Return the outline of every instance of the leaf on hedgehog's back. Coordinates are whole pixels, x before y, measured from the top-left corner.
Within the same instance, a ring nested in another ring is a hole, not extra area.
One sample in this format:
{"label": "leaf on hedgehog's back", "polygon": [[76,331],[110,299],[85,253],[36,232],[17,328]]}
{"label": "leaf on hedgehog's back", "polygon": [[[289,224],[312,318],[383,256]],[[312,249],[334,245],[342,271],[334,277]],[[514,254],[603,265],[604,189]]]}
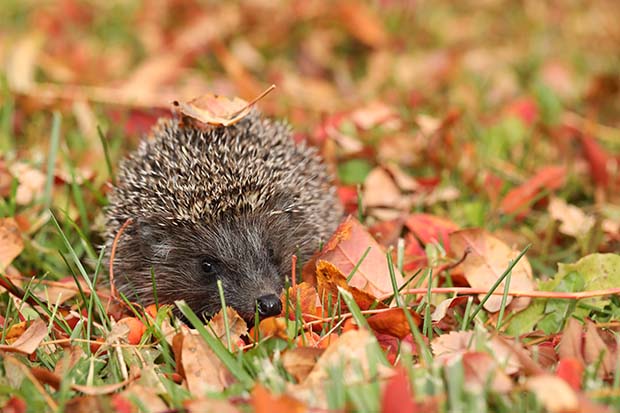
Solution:
{"label": "leaf on hedgehog's back", "polygon": [[275,84],[270,87],[253,100],[249,102],[237,97],[230,98],[214,94],[206,94],[198,97],[187,102],[173,102],[174,109],[183,115],[205,125],[220,126],[229,126],[239,121],[249,114],[254,104],[265,96],[275,88]]}

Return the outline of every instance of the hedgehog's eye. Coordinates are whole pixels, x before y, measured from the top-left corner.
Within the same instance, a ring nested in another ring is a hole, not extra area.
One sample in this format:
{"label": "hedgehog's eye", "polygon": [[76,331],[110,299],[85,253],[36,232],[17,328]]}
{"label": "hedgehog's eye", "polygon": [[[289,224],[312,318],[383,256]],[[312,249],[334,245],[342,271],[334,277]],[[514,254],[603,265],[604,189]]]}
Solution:
{"label": "hedgehog's eye", "polygon": [[214,276],[216,272],[216,268],[214,261],[210,258],[203,258],[201,262],[201,268],[204,274],[208,276]]}

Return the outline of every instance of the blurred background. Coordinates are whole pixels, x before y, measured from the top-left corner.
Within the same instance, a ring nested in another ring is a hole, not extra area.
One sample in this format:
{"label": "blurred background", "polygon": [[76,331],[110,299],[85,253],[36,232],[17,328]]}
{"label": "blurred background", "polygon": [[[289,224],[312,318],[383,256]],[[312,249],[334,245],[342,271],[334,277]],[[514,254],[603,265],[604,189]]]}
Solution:
{"label": "blurred background", "polygon": [[[364,211],[370,224],[393,220],[414,209],[449,217],[461,226],[515,227],[522,221],[506,220],[500,201],[509,188],[520,185],[546,165],[564,165],[570,178],[562,188],[563,198],[606,221],[608,234],[614,234],[613,220],[620,220],[620,180],[618,170],[620,147],[620,5],[617,0],[497,0],[451,1],[447,0],[305,1],[262,0],[238,1],[160,0],[145,1],[75,0],[44,1],[4,0],[0,9],[0,160],[0,191],[6,196],[17,178],[18,206],[33,218],[43,205],[34,201],[44,184],[46,171],[54,171],[54,185],[77,183],[86,189],[80,206],[69,193],[52,201],[66,207],[80,221],[94,229],[99,210],[90,205],[105,205],[106,182],[110,179],[103,148],[107,144],[112,165],[132,148],[158,117],[169,115],[170,103],[212,92],[251,100],[274,83],[278,87],[258,104],[269,115],[290,120],[297,138],[319,146],[338,177],[341,197],[350,212],[358,212],[358,188],[364,192]],[[521,244],[540,237],[549,216],[531,212],[528,230],[519,231]],[[54,165],[49,165],[54,126],[54,111],[62,133]],[[587,245],[580,250],[614,248],[613,235],[604,245]],[[541,268],[549,273],[558,260],[542,258]],[[568,251],[562,259],[575,258],[576,250]]]}

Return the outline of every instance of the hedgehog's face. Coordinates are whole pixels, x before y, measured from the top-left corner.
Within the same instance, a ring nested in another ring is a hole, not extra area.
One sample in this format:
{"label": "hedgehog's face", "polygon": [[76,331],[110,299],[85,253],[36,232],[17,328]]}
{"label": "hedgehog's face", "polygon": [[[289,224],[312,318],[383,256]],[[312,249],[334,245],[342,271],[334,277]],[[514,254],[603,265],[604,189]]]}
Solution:
{"label": "hedgehog's face", "polygon": [[141,221],[138,229],[142,243],[141,248],[148,267],[155,271],[158,301],[171,303],[177,300],[185,300],[196,314],[213,315],[222,308],[218,282],[221,282],[225,303],[235,309],[249,324],[253,324],[256,314],[261,318],[279,314],[282,309],[280,297],[290,265],[294,245],[286,247],[286,240],[273,238],[282,233],[277,230],[278,222],[270,221],[271,229],[263,222],[246,218],[226,221],[211,226],[191,224],[171,226],[154,225]]}

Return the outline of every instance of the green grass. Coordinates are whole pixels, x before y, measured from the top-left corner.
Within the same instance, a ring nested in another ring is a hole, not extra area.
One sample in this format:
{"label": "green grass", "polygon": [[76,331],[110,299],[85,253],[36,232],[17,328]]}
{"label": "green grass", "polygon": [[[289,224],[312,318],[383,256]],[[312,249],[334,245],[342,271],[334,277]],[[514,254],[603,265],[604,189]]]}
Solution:
{"label": "green grass", "polygon": [[[286,313],[292,305],[293,319],[285,319],[282,338],[259,335],[257,342],[239,351],[227,327],[223,343],[183,301],[175,304],[232,376],[232,386],[208,396],[228,400],[242,411],[252,411],[252,391],[258,383],[275,395],[299,396],[307,405],[322,398],[329,411],[380,411],[392,361],[405,372],[417,403],[429,403],[428,411],[545,412],[542,402],[522,386],[527,376],[521,371],[511,379],[515,387],[506,393],[495,390],[490,380],[477,390],[468,386],[468,366],[460,356],[448,363],[437,361],[433,341],[452,332],[473,332],[472,350],[494,355],[488,343],[478,343],[483,334],[502,335],[525,324],[540,333],[514,338],[537,356],[542,342],[557,352],[557,341],[570,318],[594,320],[607,341],[618,341],[619,297],[591,301],[534,300],[522,314],[511,313],[507,305],[513,267],[523,257],[528,258],[541,290],[568,293],[610,286],[579,265],[557,280],[558,264],[573,263],[595,252],[619,252],[619,242],[602,229],[620,218],[617,177],[613,176],[620,147],[620,104],[617,98],[618,68],[617,24],[606,22],[619,9],[612,4],[562,4],[559,15],[547,4],[525,7],[513,2],[489,2],[483,5],[438,1],[416,3],[405,13],[400,6],[371,2],[368,9],[388,31],[391,42],[375,51],[336,18],[337,8],[329,3],[291,15],[288,4],[275,12],[256,11],[241,2],[231,5],[244,13],[234,34],[220,40],[259,85],[278,81],[278,88],[258,106],[276,117],[289,118],[295,129],[320,147],[342,187],[348,190],[350,211],[368,228],[381,221],[379,211],[364,204],[361,187],[374,167],[396,163],[406,175],[425,184],[436,179],[435,190],[401,191],[410,202],[401,213],[422,212],[446,218],[463,227],[480,227],[495,233],[520,252],[483,297],[471,296],[455,310],[451,324],[440,325],[431,320],[437,304],[453,295],[433,293],[432,288],[458,283],[458,272],[444,266],[452,261],[443,242],[423,245],[430,267],[409,271],[404,228],[386,254],[393,295],[384,302],[402,308],[412,335],[389,342],[396,348],[384,348],[386,337],[373,335],[366,314],[344,288],[323,300],[324,318],[315,332],[325,343],[327,335],[342,335],[352,324],[371,333],[361,352],[354,348],[325,370],[319,393],[307,396],[283,361],[288,350],[314,345],[302,315],[301,296],[287,297]],[[161,306],[153,318],[124,297],[108,307],[104,209],[110,186],[118,181],[116,164],[137,145],[141,122],[152,117],[153,111],[89,100],[87,121],[68,99],[47,99],[35,90],[26,95],[13,92],[5,69],[0,74],[0,218],[16,218],[25,248],[0,276],[5,285],[12,281],[33,306],[0,289],[1,344],[12,343],[6,336],[24,320],[44,319],[50,333],[32,356],[4,353],[0,362],[0,408],[17,400],[27,401],[26,412],[69,410],[83,395],[73,385],[96,387],[121,383],[140,369],[139,387],[154,389],[170,411],[182,411],[186,402],[206,395],[191,394],[178,379],[178,358],[170,337],[182,330],[170,307]],[[12,45],[35,29],[47,34],[34,69],[35,82],[70,83],[107,87],[123,83],[141,62],[172,47],[171,39],[195,16],[217,15],[219,5],[204,5],[202,9],[170,4],[170,15],[158,16],[139,2],[111,6],[102,1],[65,3],[58,12],[48,4],[9,1],[0,10],[0,36],[11,40],[0,46],[0,64],[14,57]],[[177,91],[190,84],[197,94],[212,90],[233,94],[244,85],[208,48],[185,55],[184,65],[168,75]],[[523,183],[544,165],[568,165],[567,183],[557,191],[543,190],[530,199],[525,214],[502,214],[498,205],[509,190]],[[616,353],[611,374],[603,378],[604,355],[586,365],[580,394],[615,411],[620,401],[620,362]],[[576,237],[564,235],[547,210],[548,195],[557,196],[595,217],[594,227]],[[580,141],[566,132],[566,118],[595,140],[610,158],[610,187],[597,189]],[[350,113],[377,99],[393,108],[401,126],[376,125],[367,130],[357,127]],[[119,307],[148,326],[138,345],[126,345],[115,319]],[[64,304],[46,299],[55,282],[71,276],[78,293]],[[507,109],[522,97],[537,107],[537,118],[529,124]],[[26,172],[14,172],[19,165],[44,177],[27,202],[22,201]],[[60,372],[58,389],[27,373],[32,366]],[[505,280],[500,313],[490,315],[482,305]],[[367,246],[346,279],[350,281],[374,251]],[[456,196],[429,201],[429,196],[456,188]],[[428,116],[444,126],[427,134]],[[407,285],[397,286],[395,267],[404,275]],[[495,195],[488,178],[496,177],[502,182]],[[425,292],[413,297],[404,290],[424,286]],[[65,313],[70,310],[80,317],[70,326]],[[331,128],[326,137],[315,131],[326,123]],[[415,310],[423,319],[419,328],[409,310]],[[151,406],[143,399],[133,399],[148,412]],[[113,396],[108,393],[100,398],[109,404]],[[532,325],[526,314],[541,319]],[[544,369],[554,375],[556,363]],[[224,326],[232,322],[224,312]]]}

